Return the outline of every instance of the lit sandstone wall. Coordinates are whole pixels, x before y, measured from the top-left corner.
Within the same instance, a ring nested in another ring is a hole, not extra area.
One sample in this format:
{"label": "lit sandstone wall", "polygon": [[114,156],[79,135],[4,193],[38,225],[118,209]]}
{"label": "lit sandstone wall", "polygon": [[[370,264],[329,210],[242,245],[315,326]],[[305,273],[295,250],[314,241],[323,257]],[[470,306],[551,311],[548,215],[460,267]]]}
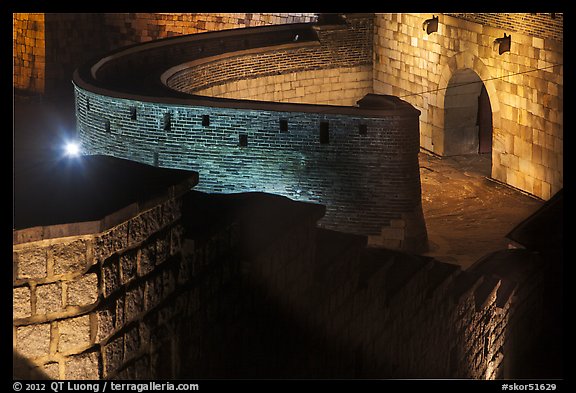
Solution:
{"label": "lit sandstone wall", "polygon": [[14,13],[13,18],[13,37],[14,87],[30,93],[49,94],[65,90],[71,90],[71,80],[74,69],[92,57],[119,47],[171,36],[254,26],[306,22],[315,21],[316,15],[309,13],[34,13]]}
{"label": "lit sandstone wall", "polygon": [[196,94],[217,97],[269,101],[354,106],[359,99],[372,92],[372,54],[373,16],[361,14],[347,14],[344,26],[317,26],[316,29],[322,49],[314,51],[296,51],[276,50],[272,52],[240,54],[207,62],[198,62],[191,64],[188,71],[180,72],[168,79],[168,85],[178,90]]}
{"label": "lit sandstone wall", "polygon": [[229,29],[280,24],[313,22],[316,18],[316,14],[308,13],[110,13],[104,14],[104,26],[108,39],[108,49],[113,49],[142,42],[179,35],[183,35]]}
{"label": "lit sandstone wall", "polygon": [[[561,16],[552,21],[550,14],[456,14],[459,18],[440,14],[438,32],[427,35],[421,24],[433,14],[377,14],[375,24],[374,57],[374,92],[396,95],[406,100],[422,111],[421,122],[421,146],[439,154],[448,154],[450,144],[445,128],[446,114],[448,109],[447,95],[452,83],[462,76],[462,70],[472,70],[483,81],[489,96],[493,117],[492,160],[492,177],[543,199],[548,199],[563,187],[563,65],[563,52],[562,37],[559,33],[562,23]],[[493,48],[494,39],[503,37],[504,33],[512,35],[511,51],[500,55]]]}
{"label": "lit sandstone wall", "polygon": [[[96,222],[76,223],[19,230],[14,232],[13,257],[14,286],[13,293],[14,324],[13,339],[14,351],[32,361],[48,378],[63,379],[94,379],[107,378],[116,373],[127,362],[133,361],[139,355],[154,356],[160,348],[149,335],[162,328],[162,324],[147,326],[142,319],[145,314],[152,319],[155,307],[174,293],[177,279],[171,268],[180,261],[176,256],[181,254],[182,230],[179,220],[181,213],[181,200],[177,198],[167,200],[117,225],[106,228],[107,223],[119,221],[125,213],[114,214]],[[149,370],[143,370],[144,375],[151,375]],[[102,226],[103,231],[93,231]],[[148,338],[139,336],[146,333]]]}
{"label": "lit sandstone wall", "polygon": [[13,88],[27,91],[33,93],[40,93],[44,91],[45,69],[46,62],[45,51],[45,37],[44,14],[40,13],[29,14],[25,13],[13,13]]}

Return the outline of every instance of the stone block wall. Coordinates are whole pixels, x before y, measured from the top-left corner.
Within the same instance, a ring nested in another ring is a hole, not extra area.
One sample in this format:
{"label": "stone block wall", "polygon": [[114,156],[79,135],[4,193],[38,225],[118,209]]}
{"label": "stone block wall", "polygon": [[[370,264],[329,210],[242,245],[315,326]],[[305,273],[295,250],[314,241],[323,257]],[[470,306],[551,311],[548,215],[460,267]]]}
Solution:
{"label": "stone block wall", "polygon": [[[176,277],[172,267],[176,262],[174,255],[179,254],[182,232],[178,222],[181,207],[178,199],[171,199],[121,224],[97,233],[78,236],[43,238],[15,243],[13,247],[14,279],[13,299],[14,315],[14,351],[32,361],[50,378],[63,379],[99,379],[114,376],[123,365],[134,360],[141,353],[152,356],[156,349],[146,337],[139,336],[142,318],[175,291]],[[26,231],[34,236],[35,228],[17,231],[23,240]],[[74,223],[69,227],[74,232]]]}
{"label": "stone block wall", "polygon": [[337,68],[315,71],[307,71],[255,78],[221,84],[205,89],[194,91],[194,94],[216,97],[251,100],[298,103],[349,106],[355,106],[357,101],[367,94],[372,92],[372,66],[356,66],[358,67]]}
{"label": "stone block wall", "polygon": [[213,59],[192,62],[186,67],[167,77],[166,84],[176,90],[194,94],[218,97],[253,100],[354,106],[359,99],[372,91],[372,48],[373,22],[371,17],[349,14],[345,24],[336,28],[316,27],[319,44],[295,49],[277,48],[273,50],[264,48],[255,53],[233,53]]}
{"label": "stone block wall", "polygon": [[464,19],[475,23],[489,26],[505,30],[522,33],[524,35],[532,36],[544,39],[548,38],[560,41],[563,41],[563,13],[444,13],[457,18]]}
{"label": "stone block wall", "polygon": [[[77,114],[80,140],[89,154],[107,154],[164,167],[193,170],[200,173],[199,191],[222,193],[260,191],[286,196],[295,200],[321,203],[327,205],[327,213],[320,225],[347,232],[370,235],[373,242],[399,248],[423,247],[426,235],[421,209],[421,195],[418,158],[418,121],[416,113],[399,109],[386,117],[373,117],[322,113],[324,108],[318,107],[312,112],[285,112],[270,110],[222,108],[205,106],[160,104],[103,96],[76,88]],[[397,222],[393,236],[386,230]],[[138,118],[132,121],[131,108],[135,108]],[[326,134],[327,140],[321,140],[321,132]],[[170,117],[168,131],[166,119]]]}
{"label": "stone block wall", "polygon": [[110,13],[104,15],[104,25],[108,35],[109,48],[111,49],[171,36],[192,34],[229,29],[269,25],[312,22],[316,20],[316,15],[312,13]]}
{"label": "stone block wall", "polygon": [[[83,69],[76,74],[76,105],[79,137],[89,154],[102,153],[165,167],[196,170],[200,173],[199,191],[214,192],[262,191],[286,196],[296,200],[321,203],[327,205],[327,213],[320,225],[347,232],[369,235],[371,243],[413,250],[425,247],[426,234],[421,211],[418,159],[417,112],[403,102],[392,99],[381,107],[368,109],[313,106],[285,106],[260,102],[234,102],[218,99],[204,100],[175,92],[168,98],[149,98],[170,93],[157,84],[141,82],[133,73],[145,77],[151,71],[170,87],[188,93],[211,86],[218,90],[221,83],[234,83],[242,92],[248,89],[247,75],[268,77],[276,74],[271,81],[286,80],[286,92],[316,92],[316,100],[326,93],[318,83],[306,87],[305,77],[323,75],[322,85],[328,85],[326,77],[334,76],[333,67],[361,70],[361,74],[340,74],[338,83],[332,85],[332,97],[342,103],[365,89],[366,64],[370,62],[372,18],[356,15],[337,28],[316,27],[318,39],[307,37],[314,33],[311,26],[303,25],[223,35],[219,33],[156,43],[153,48],[146,44],[118,52],[97,64],[90,75]],[[190,63],[181,63],[186,56],[200,57]],[[279,94],[275,84],[263,89]],[[248,79],[255,83],[266,82],[265,78]],[[292,41],[295,35],[303,35],[295,45]]]}
{"label": "stone block wall", "polygon": [[14,13],[13,17],[14,49],[13,53],[14,71],[14,87],[28,93],[53,95],[65,91],[72,91],[70,82],[74,69],[93,57],[120,47],[172,36],[246,27],[279,24],[309,22],[316,20],[316,15],[309,13],[114,13]]}
{"label": "stone block wall", "polygon": [[[308,231],[300,230],[274,242],[276,252],[281,249],[283,255],[298,255],[313,251],[315,257],[300,265],[297,259],[285,259],[264,250],[243,264],[244,295],[248,294],[245,313],[251,318],[244,327],[265,344],[247,342],[238,362],[242,364],[257,356],[259,344],[274,349],[258,369],[249,369],[250,374],[222,373],[218,377],[293,378],[459,378],[482,379],[515,378],[514,370],[522,350],[535,341],[543,323],[541,318],[542,304],[533,300],[542,297],[542,280],[535,279],[545,270],[542,261],[521,250],[498,259],[498,264],[465,273],[457,266],[422,258],[365,248],[365,240],[344,234],[321,230],[312,234],[312,240],[302,241],[310,235]],[[290,326],[290,331],[282,330],[282,326]],[[526,263],[522,266],[517,265],[520,260]],[[310,241],[316,246],[309,248]]]}
{"label": "stone block wall", "polygon": [[22,90],[35,94],[44,92],[46,63],[44,14],[40,13],[13,13],[13,85],[15,89]]}
{"label": "stone block wall", "polygon": [[[492,178],[547,200],[563,186],[563,42],[551,27],[542,32],[526,31],[528,14],[507,14],[499,19],[514,18],[502,23],[480,24],[476,17],[472,22],[468,14],[453,16],[439,14],[438,32],[427,35],[421,24],[433,14],[377,14],[375,24],[374,57],[374,93],[396,95],[406,100],[422,111],[421,124],[421,147],[442,155],[445,151],[446,138],[444,128],[446,91],[453,76],[465,69],[473,70],[484,82],[492,106],[493,122],[492,153]],[[512,34],[511,50],[500,55],[494,49],[494,40],[506,34]]]}
{"label": "stone block wall", "polygon": [[470,271],[430,259],[383,249],[366,248],[367,238],[316,228],[316,223],[324,211],[322,206],[298,203],[282,197],[262,194],[212,195],[193,192],[178,201],[172,199],[104,232],[73,238],[54,238],[14,244],[14,351],[34,362],[48,377],[59,379],[290,378],[470,378],[477,379],[512,378],[517,355],[533,341],[541,326],[543,264],[537,255],[524,250],[505,251],[487,259]]}

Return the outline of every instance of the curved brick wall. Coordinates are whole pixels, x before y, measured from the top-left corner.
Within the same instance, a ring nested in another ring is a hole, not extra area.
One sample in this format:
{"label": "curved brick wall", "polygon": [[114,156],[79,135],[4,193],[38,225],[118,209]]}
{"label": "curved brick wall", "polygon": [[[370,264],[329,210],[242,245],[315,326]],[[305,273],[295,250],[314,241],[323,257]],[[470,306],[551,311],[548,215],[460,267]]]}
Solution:
{"label": "curved brick wall", "polygon": [[13,13],[13,33],[14,87],[30,93],[52,94],[60,86],[70,87],[69,79],[75,68],[92,57],[120,47],[173,36],[236,28],[304,22],[313,22],[317,15],[310,13],[36,13]]}
{"label": "curved brick wall", "polygon": [[176,90],[206,96],[267,101],[338,105],[354,106],[365,94],[372,93],[372,24],[371,18],[353,18],[348,18],[349,28],[320,28],[315,30],[320,44],[297,48],[279,48],[275,50],[237,52],[215,58],[197,60],[176,67],[166,72],[163,78],[168,86]]}
{"label": "curved brick wall", "polygon": [[238,99],[298,103],[354,106],[358,100],[367,94],[372,92],[372,66],[356,66],[354,67],[347,67],[289,73],[229,82],[216,85],[206,89],[194,91],[194,94],[206,96]]}
{"label": "curved brick wall", "polygon": [[[94,65],[79,69],[74,76],[79,137],[90,153],[103,153],[161,166],[197,170],[200,174],[199,190],[211,192],[265,191],[304,201],[318,202],[327,205],[327,213],[320,225],[348,232],[368,235],[373,243],[405,248],[420,248],[425,244],[426,232],[422,216],[418,158],[419,144],[418,111],[395,97],[384,97],[381,102],[355,107],[286,104],[257,101],[228,100],[219,98],[203,98],[169,88],[160,82],[168,69],[178,67],[192,75],[194,70],[187,63],[203,59],[202,64],[234,57],[229,52],[279,54],[288,59],[294,53],[295,61],[275,63],[268,60],[259,75],[264,75],[275,66],[277,73],[296,74],[308,71],[368,65],[371,58],[371,17],[350,17],[344,26],[315,28],[311,23],[201,34],[152,42],[114,52]],[[223,76],[220,81],[231,81],[230,76]],[[305,65],[300,59],[311,59]],[[351,53],[343,55],[347,47]]]}

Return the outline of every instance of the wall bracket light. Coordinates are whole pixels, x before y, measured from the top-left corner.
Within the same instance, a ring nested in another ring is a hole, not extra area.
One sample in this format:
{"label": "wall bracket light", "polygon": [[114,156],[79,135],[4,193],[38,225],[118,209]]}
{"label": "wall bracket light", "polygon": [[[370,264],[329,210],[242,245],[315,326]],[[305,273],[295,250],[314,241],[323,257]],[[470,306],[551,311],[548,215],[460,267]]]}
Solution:
{"label": "wall bracket light", "polygon": [[500,55],[506,52],[510,52],[511,42],[511,35],[506,35],[506,33],[504,33],[504,37],[498,38],[494,41],[494,45],[493,48],[496,52],[496,49]]}
{"label": "wall bracket light", "polygon": [[430,19],[428,19],[423,22],[423,30],[425,30],[428,35],[434,32],[438,32],[438,16],[434,16]]}

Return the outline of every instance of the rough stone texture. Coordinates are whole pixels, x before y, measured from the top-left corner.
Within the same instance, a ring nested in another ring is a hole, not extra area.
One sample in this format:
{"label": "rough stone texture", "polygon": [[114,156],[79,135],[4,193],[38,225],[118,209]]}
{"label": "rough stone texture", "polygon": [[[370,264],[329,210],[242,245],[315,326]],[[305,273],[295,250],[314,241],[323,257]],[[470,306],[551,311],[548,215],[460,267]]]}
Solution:
{"label": "rough stone texture", "polygon": [[89,352],[84,354],[72,356],[67,359],[65,363],[66,371],[65,379],[74,380],[96,380],[100,379],[99,370],[99,360],[97,352]]}
{"label": "rough stone texture", "polygon": [[22,89],[34,93],[40,93],[44,92],[46,59],[45,54],[45,36],[44,13],[13,13],[13,81],[15,89]]}
{"label": "rough stone texture", "polygon": [[17,267],[17,272],[16,279],[22,279],[34,278],[38,279],[46,277],[47,273],[47,252],[46,248],[40,247],[29,250],[23,250],[20,252],[16,251],[15,255]]}
{"label": "rough stone texture", "polygon": [[54,283],[52,284],[40,285],[36,287],[36,314],[40,315],[57,312],[63,308],[62,299],[62,285],[59,283]]}
{"label": "rough stone texture", "polygon": [[137,267],[137,251],[129,252],[123,253],[120,257],[120,263],[122,279],[122,284],[126,284],[136,277]]}
{"label": "rough stone texture", "polygon": [[[183,232],[177,225],[180,218],[182,205],[179,201],[167,199],[161,201],[154,207],[103,233],[98,233],[72,241],[66,237],[31,243],[21,242],[14,246],[13,263],[15,267],[22,266],[20,277],[14,276],[15,283],[13,300],[15,330],[14,341],[15,351],[29,359],[31,366],[48,373],[49,377],[71,379],[100,379],[100,369],[108,376],[113,375],[149,342],[145,337],[141,340],[140,333],[144,331],[135,320],[149,311],[144,304],[145,287],[150,279],[160,291],[155,306],[176,290],[175,275],[171,270],[176,261],[174,257],[179,255]],[[151,251],[166,272],[159,271],[154,275],[155,262],[149,267],[150,276],[140,278],[136,275],[138,256],[143,249]],[[138,224],[140,242],[128,246],[128,233],[133,220]],[[137,359],[138,367],[129,371],[145,377],[150,372],[143,370],[145,359]],[[107,343],[115,334],[119,334],[120,339]],[[124,332],[131,322],[133,328],[128,332]],[[83,273],[87,266],[97,265]],[[52,262],[47,262],[47,255],[51,255]],[[32,304],[37,312],[32,315]],[[104,343],[104,348],[99,348],[100,343]]]}
{"label": "rough stone texture", "polygon": [[108,296],[117,290],[121,286],[120,277],[120,273],[118,263],[118,257],[113,256],[104,263],[102,268],[103,286],[103,295]]}
{"label": "rough stone texture", "polygon": [[120,368],[123,359],[124,349],[123,350],[124,345],[123,336],[121,336],[116,338],[110,342],[104,347],[103,351],[104,369],[104,373],[103,377],[106,378]]}
{"label": "rough stone texture", "polygon": [[90,319],[89,315],[86,315],[78,317],[64,320],[58,322],[59,339],[58,344],[58,352],[67,352],[87,348],[91,343],[91,339],[90,334],[91,330],[90,325]]}
{"label": "rough stone texture", "polygon": [[55,275],[75,272],[80,272],[85,269],[87,265],[86,254],[86,240],[77,240],[70,243],[57,244],[53,246],[54,270]]}
{"label": "rough stone texture", "polygon": [[31,308],[31,296],[29,287],[19,287],[17,288],[13,288],[13,318],[25,318],[31,316],[32,311]]}
{"label": "rough stone texture", "polygon": [[74,306],[84,306],[92,304],[98,299],[98,278],[96,274],[92,273],[93,274],[88,274],[74,281],[72,281],[67,284],[67,297],[66,304]]}
{"label": "rough stone texture", "polygon": [[125,308],[126,312],[125,317],[127,322],[134,320],[144,309],[144,290],[143,286],[138,286],[128,290],[126,294],[126,299]]}
{"label": "rough stone texture", "polygon": [[48,355],[50,350],[51,328],[49,323],[40,324],[27,326],[21,326],[16,328],[16,339],[17,339],[15,347],[19,354],[31,358]]}
{"label": "rough stone texture", "polygon": [[108,338],[114,332],[115,328],[115,320],[116,318],[115,307],[111,306],[103,306],[102,309],[98,310],[96,314],[96,322],[97,328],[96,341],[101,342]]}
{"label": "rough stone texture", "polygon": [[47,363],[42,367],[42,371],[45,373],[48,378],[56,380],[60,379],[60,373],[59,369],[60,369],[59,363]]}
{"label": "rough stone texture", "polygon": [[116,251],[127,247],[128,243],[128,222],[118,225],[117,225],[117,226],[97,237],[95,243],[95,255],[98,260],[103,260],[107,258]]}

